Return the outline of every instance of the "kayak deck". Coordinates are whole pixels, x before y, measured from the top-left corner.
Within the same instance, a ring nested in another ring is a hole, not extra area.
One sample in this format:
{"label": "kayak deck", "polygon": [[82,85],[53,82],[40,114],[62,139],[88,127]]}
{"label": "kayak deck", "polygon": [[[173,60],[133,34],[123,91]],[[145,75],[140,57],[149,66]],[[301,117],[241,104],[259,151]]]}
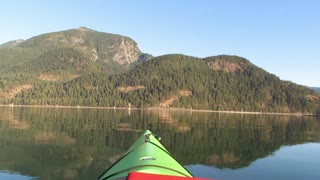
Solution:
{"label": "kayak deck", "polygon": [[127,177],[130,172],[137,172],[153,174],[165,175],[185,177],[193,177],[191,173],[175,160],[170,154],[162,145],[154,135],[147,129],[138,139],[121,158],[107,169],[99,178],[100,180],[105,179],[114,179],[123,178]]}

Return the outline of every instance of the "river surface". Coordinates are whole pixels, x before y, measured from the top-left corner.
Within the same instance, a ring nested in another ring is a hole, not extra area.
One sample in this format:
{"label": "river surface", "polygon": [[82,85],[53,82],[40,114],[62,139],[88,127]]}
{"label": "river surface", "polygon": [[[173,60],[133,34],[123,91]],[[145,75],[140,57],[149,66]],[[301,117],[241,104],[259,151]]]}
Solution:
{"label": "river surface", "polygon": [[220,180],[264,179],[268,180],[287,179],[293,180],[297,179],[320,180],[320,117],[296,116],[258,115],[210,113],[186,111],[154,110],[109,110],[103,109],[59,108],[0,107],[0,179],[14,179],[18,180],[33,179],[96,179],[102,172],[122,155],[140,135],[144,130],[148,129],[161,137],[161,142],[181,164],[197,177],[214,178]]}

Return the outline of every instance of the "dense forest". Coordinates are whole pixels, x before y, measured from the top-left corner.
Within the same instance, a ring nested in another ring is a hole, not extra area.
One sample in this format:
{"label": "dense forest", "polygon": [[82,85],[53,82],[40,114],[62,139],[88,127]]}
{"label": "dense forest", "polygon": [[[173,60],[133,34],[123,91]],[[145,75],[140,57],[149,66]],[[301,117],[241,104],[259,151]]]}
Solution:
{"label": "dense forest", "polygon": [[320,96],[311,89],[291,82],[281,80],[276,76],[265,71],[241,57],[224,55],[200,58],[176,54],[156,57],[140,52],[134,41],[126,37],[93,31],[82,27],[77,29],[42,35],[12,45],[10,43],[0,47],[0,104],[45,105],[59,105],[82,106],[134,107],[143,108],[151,107],[200,109],[228,111],[288,112],[299,113],[320,113]]}

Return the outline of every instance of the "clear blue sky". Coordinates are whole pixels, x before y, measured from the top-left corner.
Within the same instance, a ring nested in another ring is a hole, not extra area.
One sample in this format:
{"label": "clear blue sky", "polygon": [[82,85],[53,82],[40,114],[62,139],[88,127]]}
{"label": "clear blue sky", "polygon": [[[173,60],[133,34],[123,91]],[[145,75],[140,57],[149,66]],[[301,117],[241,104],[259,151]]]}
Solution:
{"label": "clear blue sky", "polygon": [[17,39],[26,39],[44,33],[76,28],[83,26],[99,31],[129,36],[137,42],[140,49],[155,56],[172,53],[179,53],[199,57],[204,57],[222,54],[236,55],[244,57],[253,63],[284,80],[288,80],[303,85],[320,87],[320,1],[316,0],[180,0],[54,0],[11,0],[1,2],[0,11],[1,28],[0,32],[0,44]]}

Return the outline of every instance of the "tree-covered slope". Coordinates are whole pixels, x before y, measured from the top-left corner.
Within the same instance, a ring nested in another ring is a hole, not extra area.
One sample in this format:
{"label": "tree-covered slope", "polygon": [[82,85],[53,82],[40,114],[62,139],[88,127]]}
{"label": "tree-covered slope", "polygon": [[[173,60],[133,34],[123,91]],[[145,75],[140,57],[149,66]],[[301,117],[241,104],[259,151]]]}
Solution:
{"label": "tree-covered slope", "polygon": [[[106,74],[111,74],[123,72],[128,69],[130,65],[152,58],[140,51],[137,46],[137,43],[128,37],[106,33],[96,31],[83,27],[80,28],[45,34],[33,37],[24,41],[11,41],[0,46],[0,97],[3,102],[10,102],[12,98],[24,91],[38,88],[40,84],[61,84],[87,74],[103,72]],[[40,93],[38,89],[35,93]]]}
{"label": "tree-covered slope", "polygon": [[[12,66],[16,67],[22,65],[27,62],[32,64],[36,64],[45,67],[48,59],[55,59],[59,55],[55,55],[55,52],[63,49],[64,53],[74,54],[75,50],[79,56],[81,56],[95,63],[102,68],[109,73],[114,73],[121,72],[129,67],[133,63],[150,59],[151,57],[141,52],[137,46],[137,43],[130,38],[124,36],[100,32],[83,27],[80,28],[44,34],[30,38],[24,41],[13,41],[0,45],[0,71],[0,75],[12,72],[10,67]],[[12,71],[16,73],[17,69]],[[26,69],[27,72],[30,69]]]}
{"label": "tree-covered slope", "polygon": [[6,43],[0,45],[0,48],[12,48],[17,46],[25,40],[19,39],[17,40],[10,41]]}
{"label": "tree-covered slope", "polygon": [[309,88],[289,82],[282,81],[274,75],[269,73],[240,57],[223,55],[204,58],[199,58],[182,55],[166,55],[154,58],[148,54],[141,53],[134,41],[127,37],[95,31],[87,28],[82,28],[45,34],[34,37],[14,45],[10,43],[0,48],[0,104],[68,105],[93,106],[126,106],[130,104],[134,107],[161,107],[166,108],[171,107],[216,110],[223,110],[277,112],[287,112],[320,113],[320,96]]}
{"label": "tree-covered slope", "polygon": [[54,47],[71,47],[79,50],[88,55],[91,61],[98,61],[107,62],[114,61],[121,65],[127,65],[132,63],[138,60],[141,53],[137,46],[137,43],[130,38],[123,36],[112,34],[95,31],[84,27],[79,27],[81,28],[57,32],[40,35],[29,39],[23,42],[18,46],[23,47],[29,47],[47,49],[51,49]]}
{"label": "tree-covered slope", "polygon": [[137,106],[157,105],[164,106],[203,109],[223,110],[285,112],[315,112],[319,107],[319,97],[312,91],[305,87],[289,82],[282,81],[277,77],[255,66],[248,61],[242,58],[234,56],[219,56],[202,59],[180,55],[168,55],[156,58],[139,66],[124,74],[115,77],[117,87],[122,87],[129,86],[136,87],[140,86],[144,88],[122,93],[125,99]]}
{"label": "tree-covered slope", "polygon": [[124,107],[130,104],[134,107],[169,107],[217,110],[256,111],[269,112],[284,112],[319,113],[319,95],[315,93],[307,87],[297,85],[293,83],[281,81],[277,76],[268,73],[262,69],[255,66],[248,61],[242,58],[234,56],[217,56],[202,59],[183,55],[165,55],[140,64],[136,66],[127,72],[115,75],[109,75],[105,73],[99,73],[87,74],[68,82],[53,82],[42,83],[15,96],[12,101],[18,104],[35,104],[95,106],[119,106]]}

